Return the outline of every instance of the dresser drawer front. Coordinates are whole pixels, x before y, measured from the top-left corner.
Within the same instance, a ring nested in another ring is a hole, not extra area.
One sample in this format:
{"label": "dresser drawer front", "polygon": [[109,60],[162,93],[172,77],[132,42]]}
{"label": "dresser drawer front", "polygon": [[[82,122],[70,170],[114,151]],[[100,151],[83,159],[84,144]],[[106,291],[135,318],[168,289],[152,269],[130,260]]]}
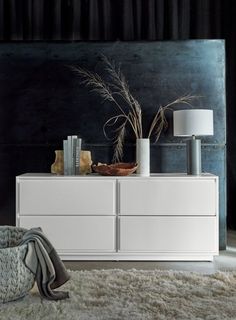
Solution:
{"label": "dresser drawer front", "polygon": [[179,179],[161,179],[143,180],[124,180],[119,182],[120,205],[119,212],[122,215],[216,215],[217,206],[216,191],[217,184],[214,179],[205,180]]}
{"label": "dresser drawer front", "polygon": [[218,252],[217,233],[217,223],[215,217],[136,217],[128,216],[126,217],[120,217],[120,248],[119,246],[120,251],[129,252],[174,252]]}
{"label": "dresser drawer front", "polygon": [[115,181],[95,180],[59,180],[25,180],[20,182],[19,189],[19,213],[22,215],[76,215],[80,214],[85,215],[115,215]]}
{"label": "dresser drawer front", "polygon": [[59,217],[51,216],[46,216],[42,217],[36,216],[22,216],[20,220],[20,226],[26,228],[41,227],[43,231],[56,249],[59,251],[77,251],[75,252],[84,251],[115,251],[115,217],[109,216],[100,217],[94,216],[73,216],[67,217],[57,216]]}

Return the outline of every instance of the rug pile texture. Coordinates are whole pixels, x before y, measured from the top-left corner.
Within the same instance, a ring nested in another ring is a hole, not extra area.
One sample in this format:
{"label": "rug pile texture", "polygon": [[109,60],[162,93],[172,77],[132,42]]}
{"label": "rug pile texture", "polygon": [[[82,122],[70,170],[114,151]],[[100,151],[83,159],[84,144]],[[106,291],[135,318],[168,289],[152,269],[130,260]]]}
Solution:
{"label": "rug pile texture", "polygon": [[198,320],[202,319],[211,320],[236,319],[236,272],[220,272],[210,275],[204,275],[189,272],[149,270],[143,271],[133,269],[126,271],[113,269],[111,270],[70,271],[71,280],[63,286],[63,290],[70,291],[70,298],[59,302],[42,300],[36,290],[32,292],[23,299],[13,302],[0,305],[0,320],[7,320],[68,320],[88,320],[92,319],[103,320],[121,319],[128,320],[159,320],[168,319],[179,320],[190,319]]}

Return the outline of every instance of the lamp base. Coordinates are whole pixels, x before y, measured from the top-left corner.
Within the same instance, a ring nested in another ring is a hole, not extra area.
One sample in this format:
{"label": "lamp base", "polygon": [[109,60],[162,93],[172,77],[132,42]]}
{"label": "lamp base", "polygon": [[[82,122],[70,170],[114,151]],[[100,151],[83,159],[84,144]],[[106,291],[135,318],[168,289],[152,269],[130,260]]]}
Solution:
{"label": "lamp base", "polygon": [[199,175],[202,173],[201,166],[201,140],[199,139],[195,139],[195,137],[193,137],[193,138],[187,141],[187,174],[190,175]]}

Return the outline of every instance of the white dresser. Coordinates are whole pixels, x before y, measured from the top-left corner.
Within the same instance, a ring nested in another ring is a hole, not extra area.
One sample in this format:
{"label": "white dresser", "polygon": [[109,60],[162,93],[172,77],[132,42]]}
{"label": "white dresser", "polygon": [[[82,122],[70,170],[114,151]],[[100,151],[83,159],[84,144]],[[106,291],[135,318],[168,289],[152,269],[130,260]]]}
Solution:
{"label": "white dresser", "polygon": [[95,175],[81,176],[57,176],[49,174],[24,174],[16,177],[16,225],[27,228],[40,226],[51,241],[63,260],[212,260],[214,255],[218,255],[218,177],[210,174],[206,174],[199,176],[188,176],[184,174],[154,174],[149,177],[141,177],[134,175],[127,177],[104,177]]}

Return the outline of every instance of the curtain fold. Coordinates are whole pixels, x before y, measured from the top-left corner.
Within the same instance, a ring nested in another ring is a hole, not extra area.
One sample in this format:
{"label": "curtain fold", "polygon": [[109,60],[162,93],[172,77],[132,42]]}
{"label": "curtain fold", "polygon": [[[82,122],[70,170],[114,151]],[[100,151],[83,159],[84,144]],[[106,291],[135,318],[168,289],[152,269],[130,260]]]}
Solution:
{"label": "curtain fold", "polygon": [[101,33],[102,21],[101,16],[99,10],[100,7],[98,2],[100,1],[98,0],[90,0],[88,6],[88,17],[87,22],[88,38],[91,40],[96,40],[100,38],[101,38]]}
{"label": "curtain fold", "polygon": [[23,6],[24,19],[23,22],[23,29],[24,39],[31,40],[33,36],[33,24],[34,20],[33,15],[33,0],[26,0],[28,1],[24,1]]}
{"label": "curtain fold", "polygon": [[22,0],[9,0],[10,21],[10,39],[13,40],[23,40],[23,4]]}
{"label": "curtain fold", "polygon": [[132,0],[128,0],[123,2],[121,14],[122,18],[122,22],[121,26],[122,28],[122,32],[121,36],[122,40],[132,40],[136,37],[133,36],[135,35],[134,30],[134,25],[135,21],[134,16],[134,9],[133,2]]}
{"label": "curtain fold", "polygon": [[82,23],[81,24],[82,16],[82,9],[81,0],[72,0],[72,17],[70,20],[71,24],[70,25],[71,35],[70,39],[73,40],[81,40],[82,38],[82,33],[81,29]]}
{"label": "curtain fold", "polygon": [[5,20],[4,15],[5,10],[4,9],[4,0],[0,0],[0,39],[4,39],[4,24]]}
{"label": "curtain fold", "polygon": [[62,25],[63,21],[62,16],[62,1],[60,0],[51,0],[51,18],[52,16],[51,23],[51,38],[55,40],[58,40],[62,39]]}
{"label": "curtain fold", "polygon": [[181,40],[189,39],[191,37],[190,34],[190,8],[191,8],[189,0],[179,0],[178,13],[179,20],[178,21],[178,26],[179,34],[178,38]]}
{"label": "curtain fold", "polygon": [[28,38],[28,40],[40,40],[44,39],[44,27],[43,29],[44,23],[44,1],[39,1],[37,6],[36,7],[35,2],[36,1],[32,0],[31,14],[32,18],[31,28],[32,29],[27,32],[31,32],[31,38]]}
{"label": "curtain fold", "polygon": [[102,38],[105,40],[113,39],[112,28],[112,24],[113,16],[111,0],[103,0],[101,5],[102,13]]}
{"label": "curtain fold", "polygon": [[[143,26],[143,38],[145,38],[149,40],[155,40],[157,37],[157,28],[156,21],[157,23],[156,14],[156,10],[157,12],[155,0],[151,0],[149,1],[144,3],[144,5],[146,4],[146,9],[144,6],[143,11],[147,13],[145,17],[145,22]],[[163,5],[163,1],[162,4],[160,1],[160,12],[162,11],[161,9]],[[145,33],[146,30],[146,35]]]}

